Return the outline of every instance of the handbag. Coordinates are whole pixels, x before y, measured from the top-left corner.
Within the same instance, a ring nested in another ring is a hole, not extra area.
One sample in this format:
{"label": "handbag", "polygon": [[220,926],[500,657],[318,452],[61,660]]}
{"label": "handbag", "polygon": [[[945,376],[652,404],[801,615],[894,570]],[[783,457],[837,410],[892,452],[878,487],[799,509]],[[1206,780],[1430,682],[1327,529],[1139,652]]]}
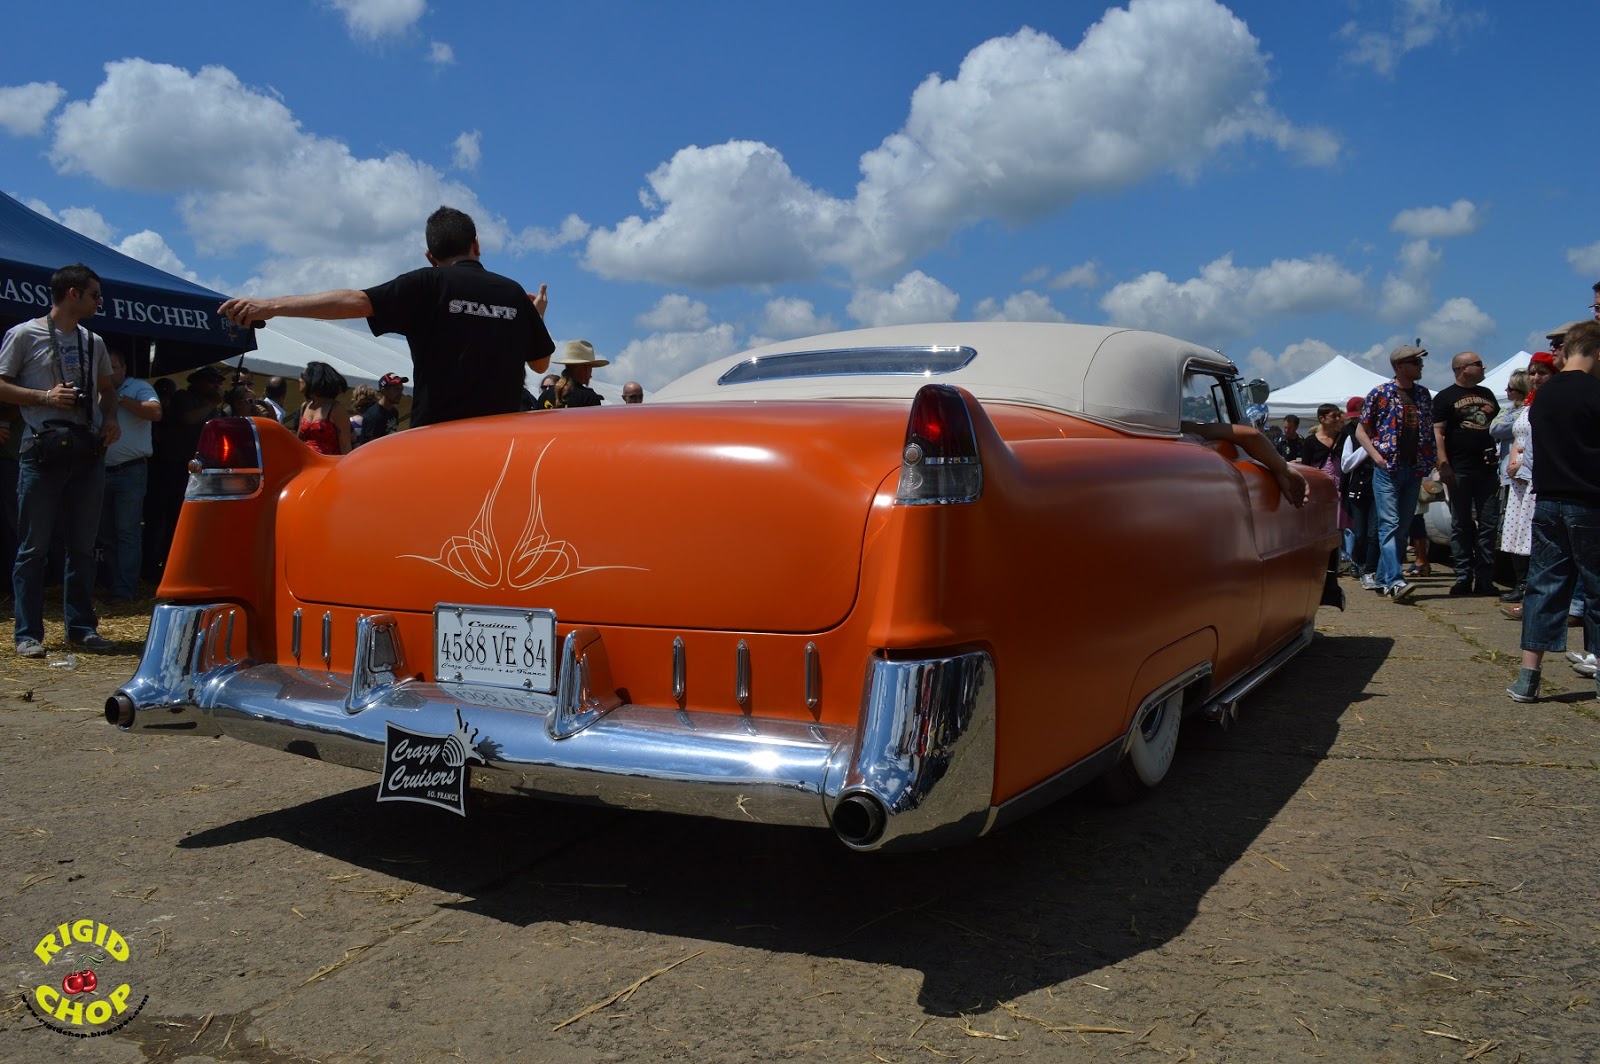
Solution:
{"label": "handbag", "polygon": [[80,423],[57,419],[45,421],[43,429],[35,432],[32,452],[38,465],[45,469],[60,469],[78,466],[98,459],[101,454],[99,437],[87,426]]}

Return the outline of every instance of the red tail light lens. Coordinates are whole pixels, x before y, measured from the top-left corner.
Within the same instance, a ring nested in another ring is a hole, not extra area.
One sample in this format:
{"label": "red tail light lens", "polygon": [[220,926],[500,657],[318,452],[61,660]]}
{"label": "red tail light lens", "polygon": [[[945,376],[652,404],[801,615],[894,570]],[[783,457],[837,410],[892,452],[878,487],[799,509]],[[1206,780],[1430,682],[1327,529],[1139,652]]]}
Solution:
{"label": "red tail light lens", "polygon": [[904,505],[929,505],[976,502],[982,491],[982,470],[973,423],[962,394],[951,385],[931,384],[921,388],[913,400],[902,457],[902,468],[895,502]]}
{"label": "red tail light lens", "polygon": [[190,477],[185,497],[190,499],[205,498],[236,498],[255,494],[260,489],[262,460],[256,429],[248,418],[213,418],[203,425],[195,457],[189,463]]}
{"label": "red tail light lens", "polygon": [[261,464],[255,429],[246,418],[214,418],[204,424],[199,440],[196,457],[202,469],[218,470],[225,469],[259,469]]}

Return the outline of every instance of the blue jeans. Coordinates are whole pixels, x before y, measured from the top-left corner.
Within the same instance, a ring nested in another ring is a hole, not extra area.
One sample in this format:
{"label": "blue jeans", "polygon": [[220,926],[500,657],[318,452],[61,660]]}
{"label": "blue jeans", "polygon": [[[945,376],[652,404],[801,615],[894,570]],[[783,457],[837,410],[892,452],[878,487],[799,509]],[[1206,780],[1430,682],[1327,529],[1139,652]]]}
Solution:
{"label": "blue jeans", "polygon": [[1352,527],[1346,531],[1348,548],[1351,559],[1363,576],[1376,572],[1377,536],[1377,526],[1374,500],[1369,496],[1359,501],[1347,501],[1346,508]]}
{"label": "blue jeans", "polygon": [[1378,529],[1378,557],[1376,567],[1376,583],[1388,589],[1401,581],[1401,564],[1406,546],[1406,538],[1420,493],[1420,479],[1412,467],[1401,468],[1392,466],[1388,469],[1378,468],[1373,471],[1373,489]]}
{"label": "blue jeans", "polygon": [[138,597],[142,554],[142,524],[148,472],[146,462],[137,460],[133,464],[105,472],[99,538],[101,549],[103,583],[112,599],[133,599]]}
{"label": "blue jeans", "polygon": [[1523,607],[1522,649],[1536,651],[1565,651],[1567,608],[1578,588],[1585,603],[1585,635],[1589,646],[1597,646],[1596,637],[1600,632],[1600,507],[1539,499],[1534,512],[1530,561]]}
{"label": "blue jeans", "polygon": [[1452,517],[1452,551],[1455,578],[1458,583],[1476,583],[1485,587],[1492,584],[1494,559],[1498,538],[1498,470],[1493,467],[1477,469],[1464,469],[1456,472],[1449,499]]}
{"label": "blue jeans", "polygon": [[65,550],[64,583],[64,618],[68,640],[78,640],[95,631],[97,624],[92,599],[95,572],[94,553],[102,494],[103,460],[63,469],[42,469],[31,456],[24,456],[19,464],[18,493],[18,551],[13,573],[15,608],[15,638],[43,641],[43,595],[44,571],[53,536],[59,531]]}

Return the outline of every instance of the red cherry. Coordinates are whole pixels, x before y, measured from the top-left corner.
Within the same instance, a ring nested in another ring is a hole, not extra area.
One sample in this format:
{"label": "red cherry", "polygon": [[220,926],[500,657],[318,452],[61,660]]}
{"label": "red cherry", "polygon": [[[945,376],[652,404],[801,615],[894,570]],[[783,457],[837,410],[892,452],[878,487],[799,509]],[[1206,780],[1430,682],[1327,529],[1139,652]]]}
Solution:
{"label": "red cherry", "polygon": [[97,989],[97,976],[93,970],[85,970],[81,973],[83,982],[83,988],[85,992],[92,993]]}
{"label": "red cherry", "polygon": [[79,972],[73,972],[65,976],[62,982],[62,989],[69,996],[83,993],[85,988],[83,974]]}

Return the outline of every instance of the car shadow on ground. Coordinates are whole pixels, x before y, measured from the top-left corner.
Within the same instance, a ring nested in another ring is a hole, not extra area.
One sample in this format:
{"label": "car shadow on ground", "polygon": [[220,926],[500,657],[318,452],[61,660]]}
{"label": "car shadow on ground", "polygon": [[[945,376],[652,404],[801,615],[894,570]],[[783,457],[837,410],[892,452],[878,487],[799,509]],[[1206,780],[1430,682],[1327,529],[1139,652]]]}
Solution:
{"label": "car shadow on ground", "polygon": [[[1243,702],[1241,721],[1229,732],[1198,721],[1185,722],[1184,745],[1167,780],[1146,800],[1120,808],[1076,795],[967,847],[910,855],[861,855],[847,851],[826,832],[623,812],[517,799],[495,801],[466,821],[427,807],[373,804],[375,787],[365,787],[195,834],[178,843],[185,848],[216,847],[267,836],[466,898],[452,907],[518,926],[550,921],[584,922],[680,938],[919,970],[924,976],[921,1007],[940,1016],[984,1011],[1019,995],[1062,982],[1168,943],[1189,925],[1201,900],[1297,791],[1331,748],[1346,710],[1372,696],[1365,688],[1393,646],[1388,638],[1319,636],[1305,652]],[[421,863],[394,864],[399,850]]]}

